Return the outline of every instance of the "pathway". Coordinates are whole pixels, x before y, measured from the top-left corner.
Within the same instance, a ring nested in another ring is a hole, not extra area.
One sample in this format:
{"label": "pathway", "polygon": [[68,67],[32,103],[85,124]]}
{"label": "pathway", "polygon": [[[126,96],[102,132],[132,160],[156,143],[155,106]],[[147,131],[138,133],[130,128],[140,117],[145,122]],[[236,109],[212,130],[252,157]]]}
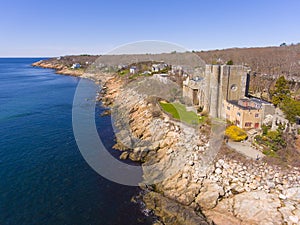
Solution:
{"label": "pathway", "polygon": [[264,157],[264,154],[260,151],[252,147],[250,143],[248,142],[233,142],[229,141],[227,144],[227,145],[235,150],[240,153],[248,157],[253,159],[257,159],[257,157],[261,158]]}

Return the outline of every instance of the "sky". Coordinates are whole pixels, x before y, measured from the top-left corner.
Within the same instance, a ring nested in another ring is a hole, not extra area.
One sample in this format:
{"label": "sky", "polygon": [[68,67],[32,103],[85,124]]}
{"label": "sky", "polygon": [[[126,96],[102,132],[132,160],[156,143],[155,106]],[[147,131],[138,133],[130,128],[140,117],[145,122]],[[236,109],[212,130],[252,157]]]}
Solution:
{"label": "sky", "polygon": [[120,1],[112,0],[87,0],[83,1],[73,0],[49,1],[25,0],[0,0],[0,57],[26,57],[41,56],[45,57],[75,54],[104,54],[121,45],[144,40],[155,40],[174,43],[188,50],[199,50],[220,49],[236,47],[277,46],[284,42],[289,43],[300,43],[300,0],[253,0],[249,1],[239,0],[193,0],[178,1],[174,0],[124,0]]}

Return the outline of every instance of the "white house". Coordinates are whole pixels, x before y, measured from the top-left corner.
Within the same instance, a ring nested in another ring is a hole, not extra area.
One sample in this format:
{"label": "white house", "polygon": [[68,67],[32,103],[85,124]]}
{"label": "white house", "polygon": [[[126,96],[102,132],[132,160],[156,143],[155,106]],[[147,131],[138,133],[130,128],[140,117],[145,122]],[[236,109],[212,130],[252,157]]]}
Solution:
{"label": "white house", "polygon": [[131,68],[130,66],[130,72],[131,74],[135,74],[137,71],[137,70],[136,66],[132,66]]}
{"label": "white house", "polygon": [[146,75],[150,75],[153,74],[149,71],[145,71],[141,74]]}
{"label": "white house", "polygon": [[161,64],[163,63],[159,64],[153,64],[152,67],[152,72],[158,72],[166,68],[167,66],[167,64]]}
{"label": "white house", "polygon": [[82,66],[78,63],[74,63],[71,67],[71,69],[77,69],[81,67]]}

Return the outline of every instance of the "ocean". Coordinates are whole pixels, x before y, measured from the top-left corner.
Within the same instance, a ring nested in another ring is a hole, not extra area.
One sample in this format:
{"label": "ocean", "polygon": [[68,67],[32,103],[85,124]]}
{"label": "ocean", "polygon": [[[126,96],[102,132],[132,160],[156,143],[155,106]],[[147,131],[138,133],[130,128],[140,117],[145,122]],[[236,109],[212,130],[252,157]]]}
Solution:
{"label": "ocean", "polygon": [[[0,224],[32,225],[36,224],[75,225],[87,224],[92,225],[126,225],[151,224],[151,218],[145,216],[142,212],[140,204],[131,203],[131,198],[140,192],[140,188],[126,186],[114,183],[98,175],[84,160],[77,147],[72,128],[72,104],[75,91],[80,78],[55,74],[55,70],[30,67],[32,63],[41,60],[36,58],[0,58]],[[111,149],[114,139],[110,117],[103,117],[99,116],[105,109],[98,104],[96,110],[96,124],[102,127],[97,131],[106,141],[107,146],[113,154],[118,154]]]}

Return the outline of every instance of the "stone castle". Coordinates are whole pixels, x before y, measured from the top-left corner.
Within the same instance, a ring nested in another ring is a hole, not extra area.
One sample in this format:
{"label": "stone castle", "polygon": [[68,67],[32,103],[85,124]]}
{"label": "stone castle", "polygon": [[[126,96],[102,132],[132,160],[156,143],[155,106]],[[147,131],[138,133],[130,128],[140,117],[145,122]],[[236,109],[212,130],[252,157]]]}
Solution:
{"label": "stone castle", "polygon": [[206,65],[202,76],[198,77],[189,77],[184,81],[183,86],[183,95],[192,101],[192,104],[203,108],[203,112],[204,111],[208,112],[211,117],[220,118],[226,118],[223,108],[223,101],[236,101],[247,96],[249,85],[249,68],[241,65]]}

